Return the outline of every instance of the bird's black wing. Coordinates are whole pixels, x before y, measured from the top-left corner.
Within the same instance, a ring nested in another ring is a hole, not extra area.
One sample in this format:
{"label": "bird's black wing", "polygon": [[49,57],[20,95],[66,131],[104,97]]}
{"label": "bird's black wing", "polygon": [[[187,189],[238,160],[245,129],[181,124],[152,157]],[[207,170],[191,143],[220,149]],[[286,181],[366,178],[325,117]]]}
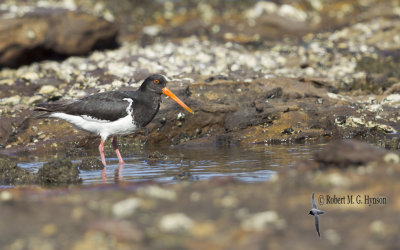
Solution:
{"label": "bird's black wing", "polygon": [[113,91],[111,92],[106,92],[88,96],[79,100],[66,104],[41,104],[36,106],[35,110],[41,111],[54,112],[61,112],[72,115],[84,115],[93,118],[101,120],[105,120],[114,121],[128,114],[127,109],[132,101],[132,107],[138,94],[134,91],[127,91],[123,92],[119,91]]}
{"label": "bird's black wing", "polygon": [[312,198],[311,199],[313,208],[317,208],[316,203],[314,199],[314,193],[312,193]]}
{"label": "bird's black wing", "polygon": [[319,220],[318,215],[313,216],[315,217],[315,224],[316,230],[320,238],[319,224]]}

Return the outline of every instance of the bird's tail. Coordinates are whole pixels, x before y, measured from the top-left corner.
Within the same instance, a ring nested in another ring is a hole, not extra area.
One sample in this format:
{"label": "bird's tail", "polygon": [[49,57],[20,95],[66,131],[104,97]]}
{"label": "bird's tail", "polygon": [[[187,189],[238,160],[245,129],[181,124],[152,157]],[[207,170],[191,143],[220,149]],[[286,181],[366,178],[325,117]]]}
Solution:
{"label": "bird's tail", "polygon": [[323,214],[325,214],[325,211],[319,210],[317,212],[318,215]]}
{"label": "bird's tail", "polygon": [[47,103],[41,103],[43,104],[39,104],[35,105],[34,110],[35,111],[40,111],[45,112],[33,117],[37,119],[44,118],[48,118],[51,113],[53,112],[60,111],[64,105],[63,104]]}

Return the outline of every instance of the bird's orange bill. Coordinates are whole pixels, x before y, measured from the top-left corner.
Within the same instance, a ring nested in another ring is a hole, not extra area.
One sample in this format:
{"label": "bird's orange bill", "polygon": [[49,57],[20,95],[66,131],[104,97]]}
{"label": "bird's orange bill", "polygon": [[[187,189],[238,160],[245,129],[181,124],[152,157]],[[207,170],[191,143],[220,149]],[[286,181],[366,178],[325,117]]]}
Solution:
{"label": "bird's orange bill", "polygon": [[164,94],[170,97],[171,98],[181,106],[189,112],[193,114],[195,113],[185,104],[177,97],[166,87],[165,86],[162,90],[163,94]]}

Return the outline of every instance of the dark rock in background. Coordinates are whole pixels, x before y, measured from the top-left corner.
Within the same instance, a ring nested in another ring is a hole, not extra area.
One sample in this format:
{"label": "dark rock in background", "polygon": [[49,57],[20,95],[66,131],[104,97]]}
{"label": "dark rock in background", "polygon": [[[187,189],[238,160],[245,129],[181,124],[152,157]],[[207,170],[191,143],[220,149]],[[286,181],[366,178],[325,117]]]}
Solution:
{"label": "dark rock in background", "polygon": [[117,44],[116,40],[118,32],[118,26],[103,19],[83,12],[75,12],[62,9],[50,9],[36,8],[31,12],[25,13],[23,17],[3,18],[0,14],[0,67],[16,67],[23,64],[28,64],[35,61],[47,59],[61,59],[73,55],[84,55],[91,51],[96,49],[115,48]]}

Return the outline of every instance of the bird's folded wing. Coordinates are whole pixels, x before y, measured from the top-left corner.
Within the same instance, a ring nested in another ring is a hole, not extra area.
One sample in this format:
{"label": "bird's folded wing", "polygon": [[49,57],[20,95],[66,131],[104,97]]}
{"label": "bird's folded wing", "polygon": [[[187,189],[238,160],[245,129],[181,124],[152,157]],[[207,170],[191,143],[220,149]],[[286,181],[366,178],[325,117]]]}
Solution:
{"label": "bird's folded wing", "polygon": [[135,92],[121,92],[116,91],[110,92],[101,93],[86,97],[82,99],[72,103],[65,105],[57,110],[68,114],[75,115],[79,115],[101,120],[114,121],[126,116],[129,112],[128,108],[134,106],[135,96]]}

